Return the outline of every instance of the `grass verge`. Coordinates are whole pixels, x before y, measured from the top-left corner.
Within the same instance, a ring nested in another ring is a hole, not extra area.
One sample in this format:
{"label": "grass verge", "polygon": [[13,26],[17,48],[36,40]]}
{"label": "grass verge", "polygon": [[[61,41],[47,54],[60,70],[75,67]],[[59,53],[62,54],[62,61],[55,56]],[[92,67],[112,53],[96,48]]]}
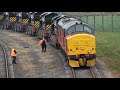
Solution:
{"label": "grass verge", "polygon": [[109,70],[111,70],[111,71],[115,76],[120,77],[120,32],[95,32],[96,39],[96,43],[97,57],[99,60],[103,60],[106,64]]}

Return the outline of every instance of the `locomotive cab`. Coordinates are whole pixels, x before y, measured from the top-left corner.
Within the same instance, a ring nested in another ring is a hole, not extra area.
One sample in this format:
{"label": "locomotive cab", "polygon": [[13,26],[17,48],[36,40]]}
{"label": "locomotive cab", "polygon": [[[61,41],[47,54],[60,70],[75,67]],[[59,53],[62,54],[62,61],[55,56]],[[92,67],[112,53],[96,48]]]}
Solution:
{"label": "locomotive cab", "polygon": [[39,30],[39,37],[42,38],[44,36],[48,42],[49,35],[50,37],[50,32],[48,31],[51,31],[52,23],[51,21],[53,17],[57,16],[58,14],[51,12],[44,12],[46,13],[42,13],[40,16],[41,22],[42,20],[41,30]]}
{"label": "locomotive cab", "polygon": [[22,24],[24,25],[28,24],[29,19],[28,18],[28,13],[26,12],[22,12]]}
{"label": "locomotive cab", "polygon": [[61,14],[53,18],[52,19],[53,27],[51,33],[54,35],[58,34],[57,33],[56,31],[57,27],[56,29],[58,21],[63,18],[66,18],[67,16]]}
{"label": "locomotive cab", "polygon": [[28,13],[29,12],[22,12],[22,19],[21,28],[24,33],[27,29],[29,20]]}
{"label": "locomotive cab", "polygon": [[59,20],[58,24],[58,28],[57,32],[58,36],[58,43],[59,45],[65,52],[69,61],[69,65],[72,67],[78,67],[85,66],[90,67],[95,65],[96,53],[96,46],[94,32],[93,32],[94,30],[88,25],[76,19],[72,18],[61,18],[63,19]]}
{"label": "locomotive cab", "polygon": [[34,14],[34,26],[35,28],[39,28],[40,26],[40,15],[44,12],[38,12]]}
{"label": "locomotive cab", "polygon": [[53,17],[57,16],[58,14],[50,12],[45,12],[40,15],[40,19],[45,19],[43,20],[42,21],[42,25],[44,23],[47,31],[51,26],[52,22],[51,22]]}
{"label": "locomotive cab", "polygon": [[[70,35],[70,38],[69,36],[65,38],[68,40],[67,41],[67,45],[68,45],[67,49],[67,53],[70,57],[70,59],[69,63],[72,67],[75,66],[93,66],[95,63],[96,53],[95,46],[96,48],[95,42],[95,38],[93,34],[92,30],[89,26],[85,25],[76,25],[71,27],[67,30],[66,31],[65,35]],[[72,29],[75,28],[77,29]],[[77,31],[74,31],[75,30]]]}
{"label": "locomotive cab", "polygon": [[14,29],[14,25],[15,25],[17,19],[16,16],[16,12],[9,12],[9,27],[7,28],[12,29]]}
{"label": "locomotive cab", "polygon": [[9,22],[12,23],[16,22],[16,13],[14,12],[9,12]]}

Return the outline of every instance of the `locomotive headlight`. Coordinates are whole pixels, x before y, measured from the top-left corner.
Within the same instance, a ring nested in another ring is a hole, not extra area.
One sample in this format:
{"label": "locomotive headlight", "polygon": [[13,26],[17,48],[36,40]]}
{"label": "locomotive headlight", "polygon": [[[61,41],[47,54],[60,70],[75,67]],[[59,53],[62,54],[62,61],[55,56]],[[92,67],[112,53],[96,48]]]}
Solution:
{"label": "locomotive headlight", "polygon": [[72,49],[69,50],[72,51]]}
{"label": "locomotive headlight", "polygon": [[88,50],[88,54],[90,54],[90,52],[92,51]]}
{"label": "locomotive headlight", "polygon": [[94,48],[91,48],[91,50],[94,50]]}
{"label": "locomotive headlight", "polygon": [[76,50],[73,49],[71,49],[69,50],[74,52]]}
{"label": "locomotive headlight", "polygon": [[76,50],[72,49],[73,52]]}
{"label": "locomotive headlight", "polygon": [[79,50],[78,46],[77,48],[76,46],[76,50]]}
{"label": "locomotive headlight", "polygon": [[81,50],[84,50],[84,47],[80,47]]}

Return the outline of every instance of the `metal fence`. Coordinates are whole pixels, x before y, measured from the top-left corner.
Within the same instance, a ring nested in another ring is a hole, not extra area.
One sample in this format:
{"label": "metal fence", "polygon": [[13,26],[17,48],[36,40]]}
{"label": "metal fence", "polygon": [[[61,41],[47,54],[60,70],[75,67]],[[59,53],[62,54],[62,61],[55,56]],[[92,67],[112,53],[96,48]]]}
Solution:
{"label": "metal fence", "polygon": [[112,15],[88,15],[80,16],[79,19],[88,24],[93,28],[94,28],[95,31],[113,31],[111,32],[115,31],[113,32],[118,31],[120,31],[120,15],[116,15],[110,14]]}
{"label": "metal fence", "polygon": [[72,17],[79,19],[86,23],[87,23],[93,28],[95,29],[93,30],[100,31],[113,31],[111,32],[115,31],[113,32],[117,31],[116,32],[120,31],[120,12],[58,12],[56,13],[61,13],[66,15]]}

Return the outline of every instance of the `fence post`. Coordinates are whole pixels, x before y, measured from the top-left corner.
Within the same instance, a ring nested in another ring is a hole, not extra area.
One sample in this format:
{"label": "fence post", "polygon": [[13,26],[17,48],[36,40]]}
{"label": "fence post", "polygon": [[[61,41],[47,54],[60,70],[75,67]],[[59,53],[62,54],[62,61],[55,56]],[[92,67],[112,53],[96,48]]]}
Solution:
{"label": "fence post", "polygon": [[88,14],[86,18],[86,22],[88,25]]}
{"label": "fence post", "polygon": [[112,28],[112,33],[113,31],[113,13],[111,16],[111,23],[112,25],[111,24]]}
{"label": "fence post", "polygon": [[102,15],[102,28],[104,32],[104,15]]}
{"label": "fence post", "polygon": [[94,18],[94,31],[95,29],[95,16],[93,16]]}

